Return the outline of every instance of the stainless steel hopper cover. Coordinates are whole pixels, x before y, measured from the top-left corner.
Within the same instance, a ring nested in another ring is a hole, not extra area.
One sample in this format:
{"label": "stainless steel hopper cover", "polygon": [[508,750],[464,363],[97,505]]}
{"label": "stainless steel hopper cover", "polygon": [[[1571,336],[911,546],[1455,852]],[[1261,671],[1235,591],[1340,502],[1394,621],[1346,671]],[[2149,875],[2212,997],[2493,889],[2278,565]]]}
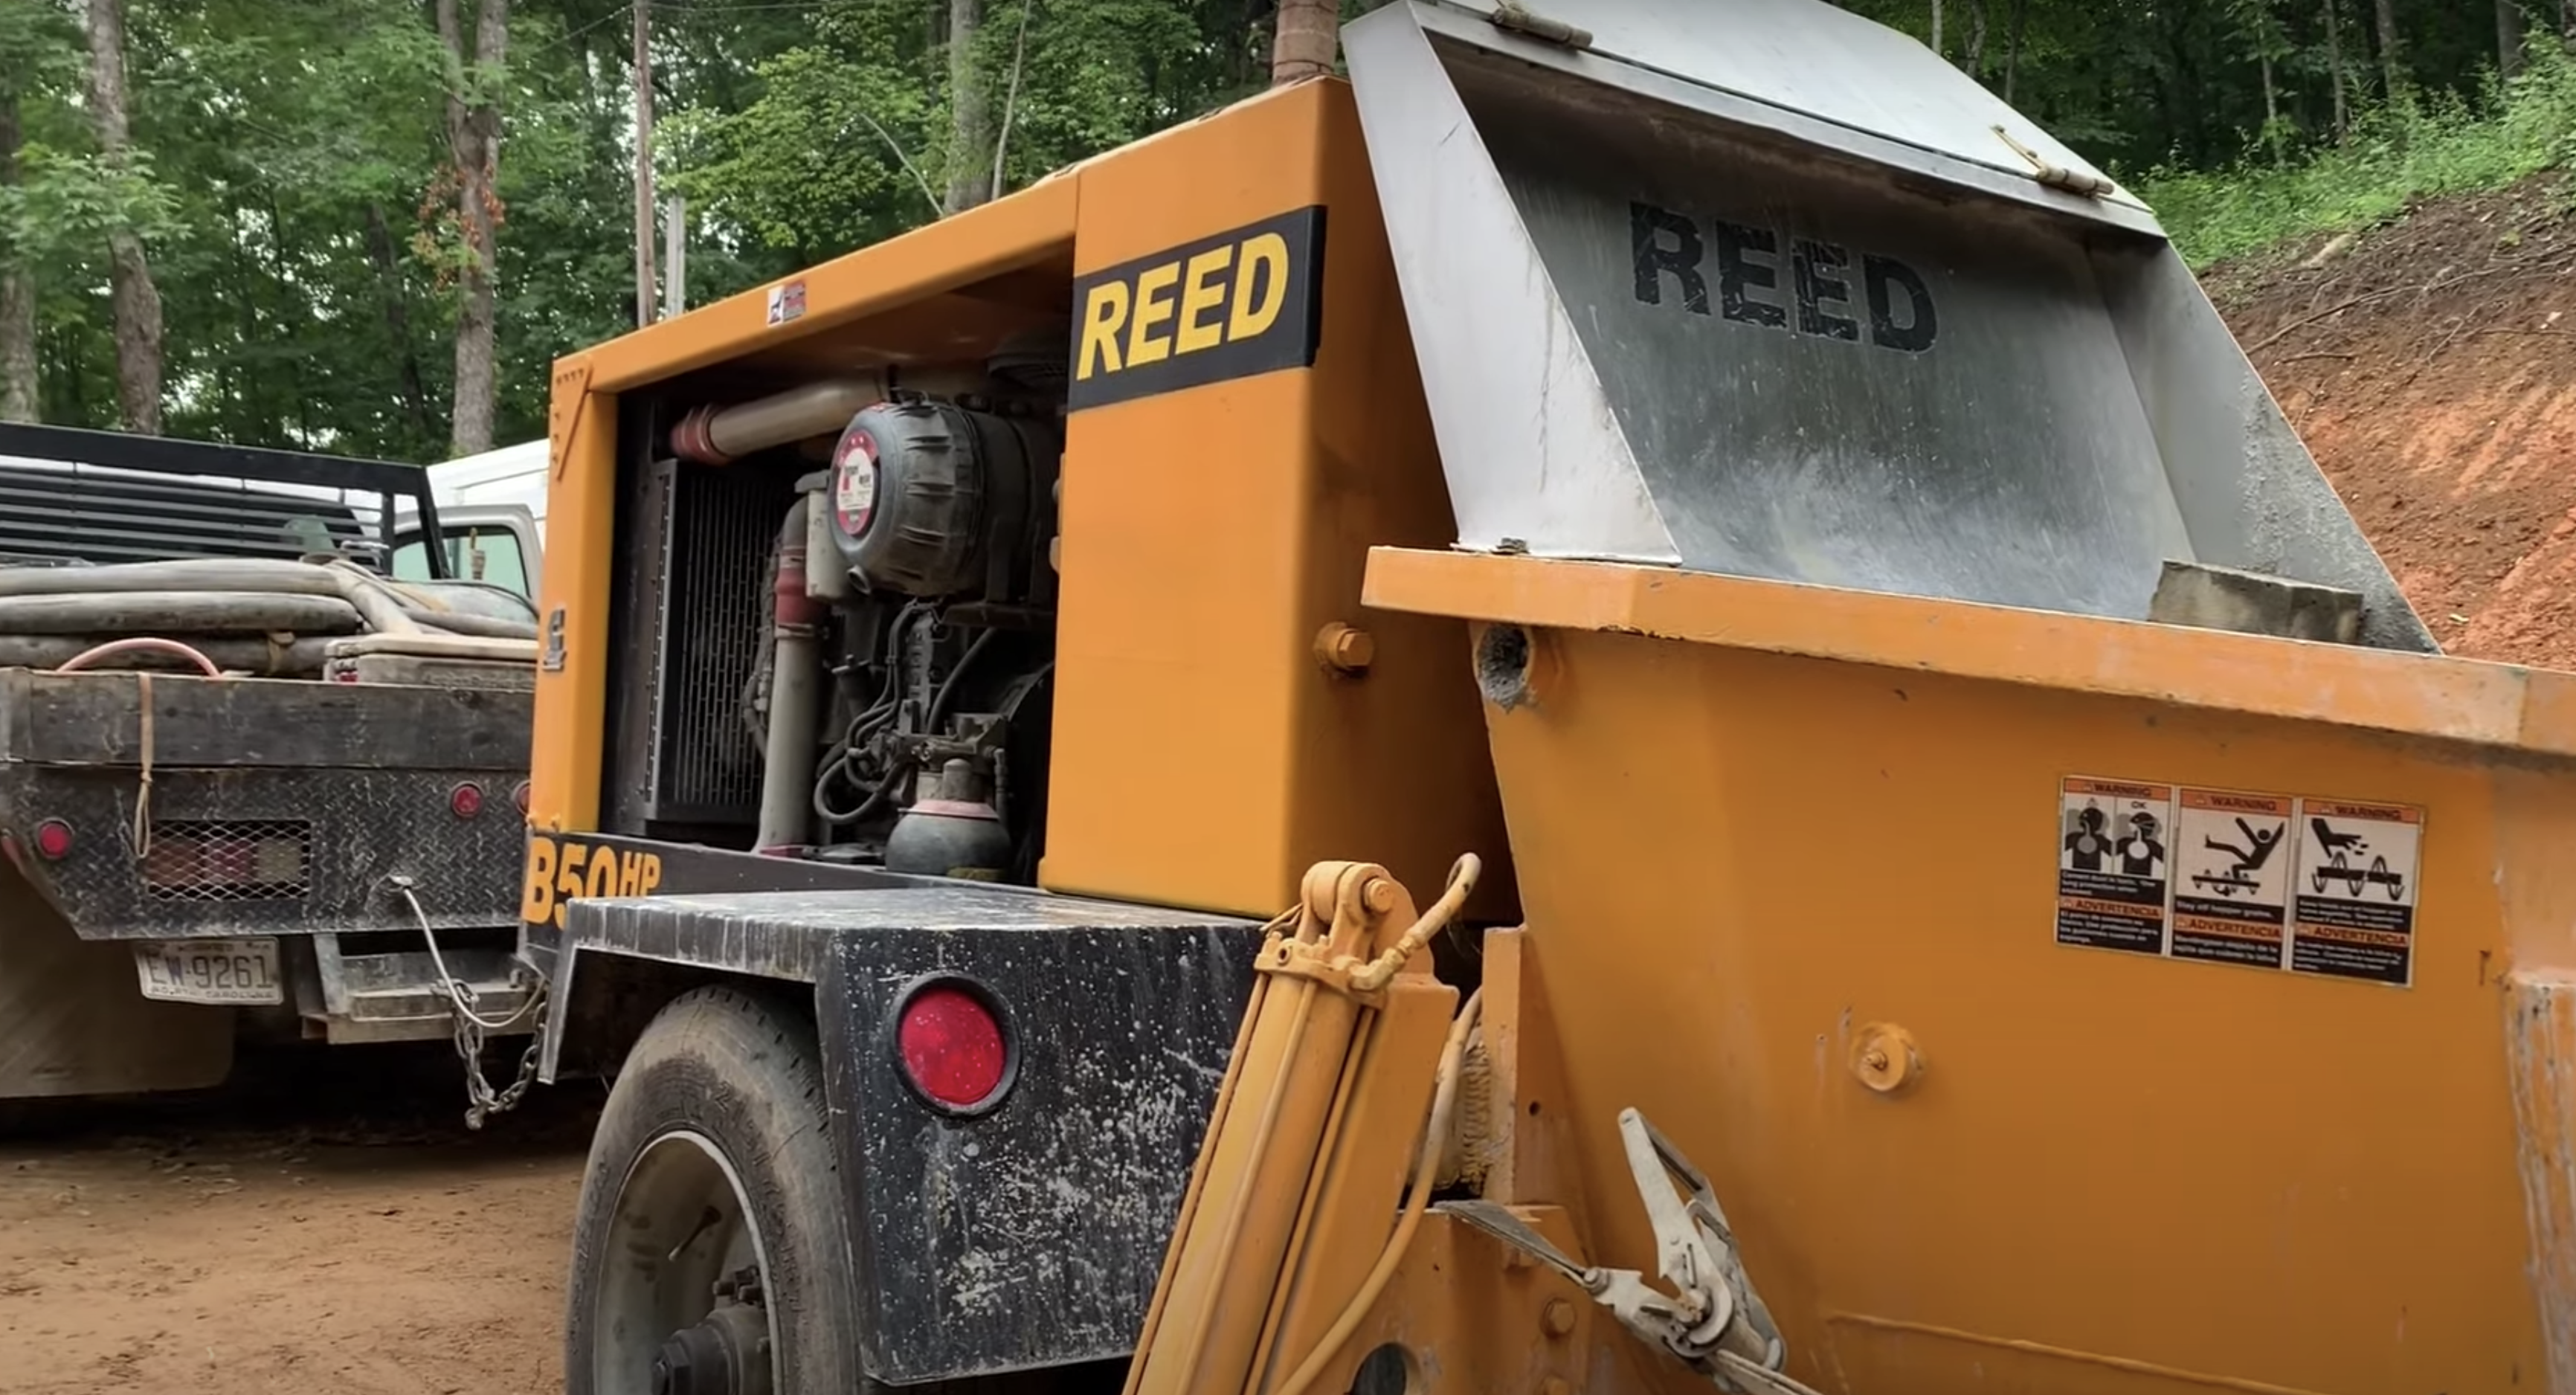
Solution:
{"label": "stainless steel hopper cover", "polygon": [[1351,24],[1344,43],[1464,547],[1566,557],[1644,560],[1700,570],[2134,619],[2144,618],[2166,559],[2226,566],[2361,592],[2367,607],[2362,643],[2428,651],[2432,642],[2145,207],[1959,71],[1907,37],[1816,0],[1550,0],[1528,7],[1398,1]]}

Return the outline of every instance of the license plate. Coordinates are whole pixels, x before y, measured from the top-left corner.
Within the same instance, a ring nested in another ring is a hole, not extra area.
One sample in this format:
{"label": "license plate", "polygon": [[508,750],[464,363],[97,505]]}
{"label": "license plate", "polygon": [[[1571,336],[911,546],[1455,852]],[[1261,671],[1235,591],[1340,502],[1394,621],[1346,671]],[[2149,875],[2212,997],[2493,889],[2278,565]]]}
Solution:
{"label": "license plate", "polygon": [[284,1002],[274,937],[186,940],[134,946],[140,991],[147,999],[204,1004],[278,1004]]}

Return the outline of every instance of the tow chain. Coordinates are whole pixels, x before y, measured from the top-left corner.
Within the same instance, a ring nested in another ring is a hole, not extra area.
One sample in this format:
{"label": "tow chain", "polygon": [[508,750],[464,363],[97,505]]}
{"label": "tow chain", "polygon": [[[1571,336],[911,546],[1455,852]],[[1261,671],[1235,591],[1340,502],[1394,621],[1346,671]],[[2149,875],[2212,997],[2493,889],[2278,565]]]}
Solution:
{"label": "tow chain", "polygon": [[[469,1130],[480,1130],[488,1118],[516,1107],[533,1085],[538,1067],[548,996],[542,977],[511,1016],[494,1021],[481,1016],[477,990],[455,978],[447,966],[427,916],[416,895],[414,878],[397,874],[386,879],[410,907],[450,1007],[453,1042],[463,1065],[468,1106],[464,1119]],[[496,1090],[483,1070],[483,1052],[491,1033],[512,1029],[524,1019],[529,1023],[529,1039],[511,1084]]]}
{"label": "tow chain", "polygon": [[[513,1109],[533,1086],[539,1063],[546,998],[544,986],[539,984],[521,1011],[503,1025],[508,1025],[522,1015],[530,1018],[530,1035],[514,1079],[505,1087],[495,1091],[483,1070],[481,1058],[487,1032],[463,1001],[451,994],[455,1044],[463,1064],[468,1105],[464,1120],[469,1130],[480,1130],[488,1117]],[[469,999],[472,993],[469,986],[454,984]]]}

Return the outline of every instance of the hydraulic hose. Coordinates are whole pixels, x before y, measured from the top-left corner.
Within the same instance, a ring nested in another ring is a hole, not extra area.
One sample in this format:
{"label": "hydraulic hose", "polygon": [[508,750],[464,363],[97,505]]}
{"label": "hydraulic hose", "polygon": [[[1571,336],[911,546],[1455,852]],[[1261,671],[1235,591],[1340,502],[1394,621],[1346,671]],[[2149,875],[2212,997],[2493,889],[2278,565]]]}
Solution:
{"label": "hydraulic hose", "polygon": [[1481,1016],[1481,987],[1467,1001],[1453,1021],[1440,1060],[1434,1099],[1412,1186],[1397,1226],[1374,1267],[1337,1320],[1303,1362],[1271,1395],[1302,1395],[1357,1330],[1384,1291],[1409,1248],[1434,1190],[1444,1143],[1455,1112],[1466,1041]]}

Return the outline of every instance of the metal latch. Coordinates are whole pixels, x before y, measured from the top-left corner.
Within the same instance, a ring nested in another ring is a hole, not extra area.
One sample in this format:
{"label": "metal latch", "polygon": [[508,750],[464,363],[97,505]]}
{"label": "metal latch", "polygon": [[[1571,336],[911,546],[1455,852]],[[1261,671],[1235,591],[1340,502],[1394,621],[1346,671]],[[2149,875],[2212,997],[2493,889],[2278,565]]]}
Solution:
{"label": "metal latch", "polygon": [[1543,42],[1575,50],[1587,50],[1594,40],[1591,32],[1573,25],[1533,13],[1519,0],[1497,0],[1496,7],[1487,17],[1495,28]]}
{"label": "metal latch", "polygon": [[1818,1395],[1780,1371],[1787,1352],[1767,1309],[1755,1293],[1708,1180],[1635,1109],[1627,1109],[1618,1118],[1627,1156],[1657,1241],[1658,1273],[1674,1287],[1671,1293],[1647,1283],[1639,1271],[1579,1265],[1505,1207],[1486,1201],[1451,1202],[1438,1208],[1547,1265],[1592,1296],[1638,1338],[1662,1348],[1724,1389],[1744,1395]]}

